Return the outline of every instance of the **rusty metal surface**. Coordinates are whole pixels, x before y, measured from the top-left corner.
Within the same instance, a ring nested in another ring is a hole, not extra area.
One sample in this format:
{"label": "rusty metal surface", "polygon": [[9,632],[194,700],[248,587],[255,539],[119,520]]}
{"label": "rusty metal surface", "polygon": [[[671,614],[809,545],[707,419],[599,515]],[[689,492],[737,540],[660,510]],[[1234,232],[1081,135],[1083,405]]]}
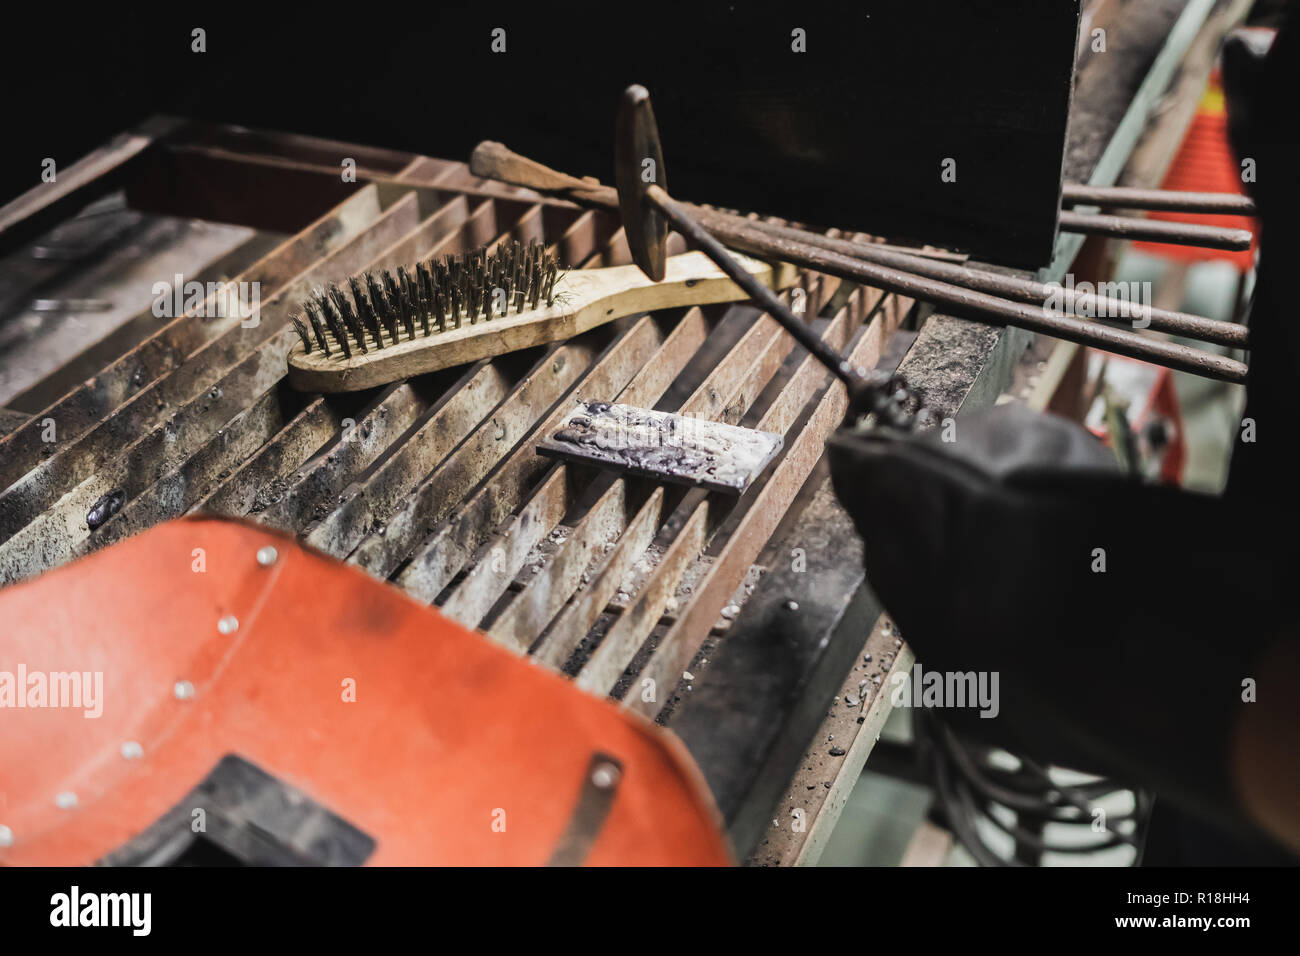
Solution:
{"label": "rusty metal surface", "polygon": [[[990,268],[966,269],[875,243],[851,242],[755,218],[748,218],[674,200],[659,186],[620,185],[621,194],[588,180],[579,180],[511,152],[498,143],[484,142],[475,151],[470,163],[504,182],[529,184],[552,194],[600,207],[625,202],[639,217],[644,209],[656,209],[775,316],[781,312],[766,296],[770,294],[732,262],[723,244],[765,259],[790,263],[855,282],[863,282],[947,308],[957,315],[1040,332],[1193,373],[1231,381],[1243,381],[1246,369],[1242,362],[1137,333],[1144,326],[1221,344],[1244,346],[1249,339],[1246,327],[1178,312],[1141,306],[1141,325],[1130,304],[1110,296],[1066,290]],[[1149,221],[1064,212],[1060,221],[1075,231],[1107,234],[1155,237],[1155,233],[1193,244],[1250,243],[1248,232],[1151,221],[1149,235],[1140,232]],[[798,324],[788,320],[784,323],[803,347],[819,352],[816,339],[803,335]],[[822,352],[823,362],[847,382],[852,382],[852,369],[837,365],[837,356]],[[1097,323],[1121,319],[1132,323],[1131,330]],[[635,188],[642,201],[627,199],[622,193]],[[646,222],[637,221],[633,228],[643,230]]]}
{"label": "rusty metal surface", "polygon": [[[52,232],[50,239],[14,253],[0,262],[0,355],[6,356],[0,376],[0,406],[35,413],[104,364],[101,356],[128,340],[139,341],[161,324],[152,307],[158,294],[152,288],[161,275],[169,278],[183,267],[200,284],[220,278],[269,252],[274,237],[246,228],[167,217],[148,217],[106,197]],[[58,372],[54,390],[32,392],[32,386]]]}
{"label": "rusty metal surface", "polygon": [[1061,211],[1059,218],[1060,228],[1065,231],[1090,235],[1170,243],[1233,251],[1243,251],[1251,248],[1253,237],[1249,230],[1233,228],[1123,216],[1083,214],[1071,211]]}
{"label": "rusty metal surface", "polygon": [[1131,187],[1105,186],[1093,186],[1066,183],[1062,188],[1062,205],[1086,205],[1104,208],[1119,208],[1174,211],[1192,213],[1254,215],[1256,211],[1253,198],[1242,194],[1225,193],[1183,192]]}
{"label": "rusty metal surface", "polygon": [[[304,181],[293,200],[342,195],[300,222],[291,236],[232,277],[261,285],[261,310],[255,326],[188,313],[94,353],[96,363],[39,408],[0,412],[0,583],[27,577],[177,514],[208,510],[284,527],[320,549],[362,567],[535,660],[661,720],[675,720],[677,705],[728,632],[746,622],[745,607],[782,523],[818,479],[821,437],[837,424],[843,390],[770,319],[745,306],[676,310],[632,318],[568,342],[351,396],[300,396],[283,385],[288,304],[318,281],[510,238],[544,240],[568,266],[589,268],[632,261],[616,217],[480,179],[459,163],[309,139],[224,130],[177,147],[167,163],[188,169],[187,183],[252,167],[276,173],[249,177],[248,183]],[[537,454],[537,443],[580,398],[621,402],[781,433],[785,447],[768,473],[739,500],[551,461]],[[933,316],[903,363],[909,378],[945,414],[991,401],[1018,334],[945,316]],[[870,366],[912,303],[823,274],[805,273],[800,287],[816,334]],[[1084,126],[1072,144],[1067,173],[1086,180],[1114,131],[1114,123]],[[337,154],[356,155],[360,182],[338,192]],[[241,198],[240,210],[278,199],[262,193]],[[165,191],[134,190],[150,203],[167,203]],[[1076,103],[1097,98],[1082,81]],[[851,784],[846,763],[828,769]]]}
{"label": "rusty metal surface", "polygon": [[[684,669],[754,574],[753,563],[804,483],[844,408],[844,390],[768,316],[748,305],[676,309],[621,320],[573,339],[352,395],[317,396],[295,393],[284,381],[291,303],[320,283],[354,273],[510,239],[544,241],[569,267],[590,268],[631,261],[617,218],[480,180],[459,164],[419,157],[386,162],[371,156],[383,182],[365,184],[239,272],[237,281],[260,282],[260,306],[252,316],[208,317],[201,306],[100,354],[103,365],[0,438],[0,582],[20,580],[182,514],[204,511],[240,516],[297,534],[307,544],[363,568],[502,643],[654,717],[670,701]],[[580,401],[615,402],[773,434],[786,446],[743,494],[718,494],[551,460],[537,452]],[[817,338],[869,366],[911,303],[828,276],[805,272],[794,290]],[[321,176],[314,142],[299,165],[278,154],[294,146],[254,141],[250,157],[223,143],[220,168],[247,162]],[[211,161],[215,147],[206,141],[166,160],[183,165],[192,153]],[[685,248],[681,236],[672,235],[669,252]],[[41,422],[56,422],[53,442]]]}

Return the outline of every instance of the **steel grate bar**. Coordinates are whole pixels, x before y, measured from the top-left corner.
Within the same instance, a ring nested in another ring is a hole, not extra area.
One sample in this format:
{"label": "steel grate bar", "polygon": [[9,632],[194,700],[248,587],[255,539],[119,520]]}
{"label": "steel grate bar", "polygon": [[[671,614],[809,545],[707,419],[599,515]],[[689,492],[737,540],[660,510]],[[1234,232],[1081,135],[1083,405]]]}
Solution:
{"label": "steel grate bar", "polygon": [[219,383],[249,361],[251,354],[279,353],[281,363],[290,343],[282,337],[291,307],[316,284],[347,276],[372,259],[376,247],[382,248],[414,225],[415,203],[413,198],[395,203],[370,226],[303,273],[261,305],[254,327],[244,328],[236,317],[224,335],[210,342],[186,362],[144,388],[82,437],[61,443],[57,453],[0,494],[0,536],[7,537],[76,486],[88,483],[101,486],[100,495],[110,490],[117,482],[106,482],[96,471],[151,429],[159,429],[182,413],[168,411],[179,407],[183,411],[214,386],[223,391]]}
{"label": "steel grate bar", "polygon": [[[756,492],[751,505],[695,589],[691,603],[663,636],[639,676],[642,682],[653,681],[655,687],[674,688],[702,644],[722,608],[737,588],[822,454],[824,440],[840,424],[848,403],[842,383],[832,382],[786,450],[768,481]],[[854,366],[874,367],[887,334],[884,325],[905,311],[901,306],[885,310],[863,331],[849,356]],[[650,717],[658,713],[664,701],[646,699],[631,688],[623,696],[624,703]]]}
{"label": "steel grate bar", "polygon": [[[619,689],[627,704],[654,715],[660,704],[641,700],[633,672],[666,690],[704,640],[805,478],[838,404],[823,372],[773,320],[747,305],[684,309],[624,320],[574,339],[354,396],[309,396],[287,391],[284,356],[293,340],[286,318],[311,287],[371,268],[390,268],[436,254],[517,239],[546,241],[565,260],[586,269],[631,262],[617,217],[474,182],[462,165],[417,158],[341,203],[244,272],[267,288],[256,330],[178,318],[50,407],[75,422],[56,452],[40,463],[32,422],[4,441],[31,455],[31,465],[7,463],[14,477],[0,501],[14,505],[0,521],[0,579],[12,579],[128,536],[162,519],[200,509],[245,516],[298,534],[306,543],[388,578],[410,594],[552,668],[570,666],[579,685],[605,695]],[[749,494],[737,502],[543,459],[534,448],[579,397],[599,397],[790,433],[787,452]],[[840,349],[879,302],[890,306],[854,339],[855,357],[869,360],[901,314],[898,301],[870,289],[840,290],[839,279],[805,273],[800,282],[812,315],[829,299],[839,304],[820,332]],[[126,505],[96,533],[78,524],[91,504],[111,488],[126,494]],[[122,377],[139,369],[139,387],[123,389]],[[674,606],[685,581],[694,584],[680,611]],[[674,233],[669,252],[685,251]]]}
{"label": "steel grate bar", "polygon": [[[558,617],[533,650],[533,657],[559,671],[605,610],[635,562],[642,556],[656,535],[666,496],[664,486],[657,487],[630,521],[615,521],[623,516],[612,509],[622,505],[626,484],[619,480],[596,505],[591,539],[579,539],[547,567],[548,578],[539,587],[531,584],[489,629],[494,638],[528,649],[558,613]],[[590,585],[578,592],[580,576],[588,565],[596,547],[608,535],[618,537],[614,547],[593,571]]]}
{"label": "steel grate bar", "polygon": [[[28,423],[0,440],[0,485],[8,488],[39,463],[51,448],[43,441],[44,420],[51,417],[56,423],[61,443],[75,439],[134,396],[183,363],[202,346],[228,331],[233,323],[196,321],[190,312],[170,322],[149,339],[31,419]],[[272,296],[323,256],[329,255],[374,221],[380,213],[377,190],[369,186],[352,199],[336,208],[236,278],[240,281],[257,282]],[[4,533],[4,518],[0,518],[0,534]]]}
{"label": "steel grate bar", "polygon": [[235,517],[242,517],[255,510],[263,510],[270,502],[266,495],[282,477],[302,466],[341,429],[343,416],[339,407],[317,396],[278,433],[251,457],[237,467],[234,473],[191,507],[190,511],[203,511]]}
{"label": "steel grate bar", "polygon": [[85,517],[96,501],[105,495],[119,490],[130,500],[200,448],[211,435],[277,382],[294,334],[287,330],[272,338],[217,384],[162,423],[122,448],[120,442],[114,457],[91,469],[88,476],[0,545],[0,582],[10,583],[69,559],[81,551],[83,543],[94,533],[85,523]]}
{"label": "steel grate bar", "polygon": [[276,434],[285,424],[284,409],[279,393],[273,388],[263,393],[251,406],[235,415],[207,443],[181,464],[127,503],[123,509],[98,531],[81,542],[75,551],[79,555],[88,553],[144,530],[160,522],[183,515],[194,502],[213,489],[233,463],[245,460]]}
{"label": "steel grate bar", "polygon": [[[513,646],[527,649],[575,591],[596,544],[622,532],[626,526],[627,515],[619,519],[617,510],[611,511],[611,501],[624,502],[625,482],[611,475],[606,482],[609,488],[591,508],[594,513],[576,523],[574,533],[566,538],[551,561],[544,565],[539,575],[529,582],[502,615],[499,625],[494,625],[490,632]],[[681,318],[653,357],[617,396],[619,401],[644,406],[653,405],[681,373],[706,339],[712,326],[700,308],[692,308]]]}
{"label": "steel grate bar", "polygon": [[[399,578],[399,584],[418,598],[432,603],[498,523],[516,508],[532,482],[549,464],[534,453],[541,432],[553,427],[567,411],[567,405],[555,408],[541,427],[533,428],[541,414],[561,396],[557,394],[549,401],[532,400],[537,406],[509,445],[504,445],[504,436],[479,435],[463,454],[480,465],[489,457],[494,468],[509,451],[489,485],[475,494],[450,524],[445,525],[416,550]],[[574,357],[559,353],[550,366],[551,375],[577,376],[580,365],[586,376],[577,386],[581,394],[600,394],[608,385],[610,374],[620,377],[620,386],[645,359],[642,340],[652,334],[662,341],[658,326],[640,321],[619,335],[594,366],[591,352],[575,364]],[[401,526],[395,529],[391,521],[386,529],[387,541],[373,540],[360,546],[351,560],[386,576],[438,519],[428,519],[430,491],[419,491],[401,515]],[[570,346],[593,341],[592,332],[573,340]],[[427,515],[419,526],[409,518],[416,510]],[[475,466],[474,473],[481,479],[488,471]],[[592,255],[583,266],[592,267],[599,259]],[[592,330],[602,336],[609,334],[609,328]],[[524,443],[511,451],[516,440],[524,438]],[[421,488],[429,489],[433,478]]]}
{"label": "steel grate bar", "polygon": [[497,535],[483,546],[478,560],[472,564],[468,573],[449,599],[440,606],[444,613],[472,627],[478,624],[520,571],[533,548],[556,527],[567,511],[568,493],[565,470],[555,466],[528,502]]}
{"label": "steel grate bar", "polygon": [[338,508],[304,528],[304,541],[312,546],[341,558],[350,553],[365,535],[376,529],[386,516],[396,510],[411,488],[415,486],[505,398],[510,383],[499,367],[484,360],[475,364],[408,438],[396,445],[391,454],[372,473],[348,486],[339,497]]}
{"label": "steel grate bar", "polygon": [[[534,452],[541,433],[556,426],[568,410],[567,404],[555,408],[546,419],[518,444],[493,475],[492,480],[462,503],[453,517],[422,544],[399,579],[401,585],[425,600],[432,601],[459,571],[496,526],[514,510],[540,474],[552,465]],[[575,394],[601,394],[617,392],[650,358],[664,338],[659,324],[647,316],[623,331],[576,384]],[[353,559],[362,564],[368,557],[359,548]],[[381,559],[391,560],[391,556],[381,552]]]}
{"label": "steel grate bar", "polygon": [[[354,422],[345,442],[341,433],[329,436],[335,447],[308,461],[287,483],[278,482],[268,509],[258,509],[258,519],[283,530],[300,531],[306,523],[320,520],[330,513],[335,498],[356,473],[376,462],[431,406],[424,391],[405,384],[388,388],[385,399]],[[493,200],[485,200],[464,220],[456,223],[456,208],[447,217],[442,210],[380,254],[370,268],[386,267],[420,258],[473,248],[477,238],[500,231],[498,217],[502,212]]]}
{"label": "steel grate bar", "polygon": [[659,620],[668,602],[676,592],[687,569],[703,550],[707,542],[708,507],[705,495],[697,490],[690,492],[659,537],[670,541],[648,579],[641,586],[628,607],[615,617],[612,625],[582,666],[575,679],[577,685],[595,693],[609,693],[637,654]]}
{"label": "steel grate bar", "polygon": [[[779,355],[780,348],[771,348],[779,339],[785,339],[787,351],[794,344],[790,336],[778,335],[780,329],[771,319],[757,318],[686,401],[674,411],[712,419],[717,419],[732,401],[743,400],[747,375],[764,381],[771,376],[772,363],[759,360],[765,354]],[[587,627],[580,632],[550,629],[537,651],[543,659],[562,664],[581,642],[591,625],[583,613],[566,622],[566,627],[585,622]],[[576,561],[553,565],[536,583],[531,582],[527,589],[548,595],[546,602],[557,613],[560,595],[570,597],[577,582],[572,579]],[[647,502],[629,524],[643,533],[653,534],[663,500],[661,496]],[[564,547],[599,536],[592,523],[604,516],[594,508],[591,513],[578,520]],[[647,405],[657,402],[660,396],[645,389],[643,380],[635,404]],[[599,588],[612,594],[623,580],[599,577]],[[621,629],[615,635],[616,641],[603,652],[605,659],[615,653],[615,646],[625,630]],[[618,550],[613,558],[620,564],[628,564],[634,559]],[[633,610],[645,614],[645,603],[638,600]],[[519,641],[536,638],[535,634],[514,636]],[[626,479],[618,478],[616,482],[620,495]],[[631,402],[629,395],[618,395],[619,402]],[[647,517],[648,510],[656,512],[654,518]],[[664,602],[672,595],[664,593]],[[662,604],[655,614],[662,613]],[[693,349],[688,355],[698,354]]]}
{"label": "steel grate bar", "polygon": [[[338,507],[324,517],[313,521],[303,530],[307,543],[344,558],[369,534],[385,534],[388,519],[414,487],[420,486],[443,458],[474,429],[478,428],[491,410],[506,399],[510,385],[518,379],[504,370],[517,363],[518,356],[507,356],[494,362],[480,362],[442,398],[443,406],[429,416],[416,433],[402,442],[373,474],[355,479],[338,499]],[[439,244],[432,252],[421,250],[416,258],[475,246],[458,236],[459,242]],[[521,220],[535,221],[538,207],[530,206],[508,231],[519,235]]]}
{"label": "steel grate bar", "polygon": [[[375,421],[366,416],[352,424],[363,444],[376,439],[375,452],[354,465],[336,461],[322,462],[318,456],[341,432],[345,418],[336,399],[317,396],[304,414],[270,445],[232,475],[232,491],[217,491],[204,506],[230,514],[260,513],[278,504],[292,488],[307,480],[310,473],[325,492],[311,495],[312,506],[293,517],[271,515],[274,524],[309,534],[311,542],[342,557],[356,543],[359,534],[372,529],[376,523],[371,497],[378,487],[379,514],[386,514],[394,480],[404,496],[417,481],[400,487],[399,469],[404,465],[409,474],[414,461],[420,478],[429,470],[418,471],[418,463],[424,461],[421,433],[400,444],[384,465],[382,474],[362,479],[360,469],[393,452],[379,437],[388,433],[382,421],[380,434],[375,432]],[[451,196],[420,227],[385,251],[374,263],[375,268],[391,267],[424,257],[463,250],[487,243],[507,231],[507,220],[532,207],[524,204],[479,199],[470,214],[465,196]],[[346,480],[354,485],[333,512],[324,506],[325,498],[338,490]],[[495,395],[504,396],[504,387]]]}
{"label": "steel grate bar", "polygon": [[[582,665],[577,678],[582,687],[609,693],[659,621],[691,563],[700,556],[708,539],[709,496],[698,488],[686,494],[656,539],[665,549],[661,559],[638,588],[627,608],[616,618],[605,637]],[[744,380],[730,383],[730,392],[720,394],[717,383],[707,379],[682,406],[683,410],[714,417],[744,401],[747,394],[758,389]],[[766,353],[783,358],[793,347],[793,339],[787,335],[755,336]],[[546,642],[574,648],[581,642],[583,634],[548,634]],[[846,308],[823,332],[823,337],[833,340],[842,330],[850,310]],[[770,318],[764,317],[749,330],[780,329]],[[550,659],[558,656],[560,650],[547,647],[544,651]],[[737,347],[732,354],[746,355],[747,350]],[[601,588],[608,591],[612,584],[603,581]]]}
{"label": "steel grate bar", "polygon": [[348,480],[349,474],[367,468],[382,456],[389,447],[418,422],[430,406],[427,397],[408,382],[384,388],[375,403],[353,418],[343,418],[339,432],[330,435],[328,443],[313,457],[297,469],[285,486],[269,492],[266,507],[255,510],[252,516],[255,520],[284,531],[297,532],[302,526],[327,514],[334,506],[335,499]]}

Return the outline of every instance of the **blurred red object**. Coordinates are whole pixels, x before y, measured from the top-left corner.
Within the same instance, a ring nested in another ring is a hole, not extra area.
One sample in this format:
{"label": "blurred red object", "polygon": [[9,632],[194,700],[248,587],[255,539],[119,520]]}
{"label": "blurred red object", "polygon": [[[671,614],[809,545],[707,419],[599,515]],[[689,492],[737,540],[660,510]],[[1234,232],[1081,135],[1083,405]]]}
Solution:
{"label": "blurred red object", "polygon": [[[1195,116],[1162,185],[1164,190],[1246,194],[1242,180],[1243,169],[1232,149],[1228,138],[1226,105],[1220,74],[1217,69],[1211,76]],[[1256,244],[1249,250],[1236,252],[1162,243],[1139,242],[1134,245],[1144,252],[1174,261],[1193,262],[1221,260],[1233,263],[1241,273],[1247,271],[1254,265]],[[1251,217],[1152,211],[1147,214],[1150,218],[1249,230],[1258,235],[1258,223]]]}

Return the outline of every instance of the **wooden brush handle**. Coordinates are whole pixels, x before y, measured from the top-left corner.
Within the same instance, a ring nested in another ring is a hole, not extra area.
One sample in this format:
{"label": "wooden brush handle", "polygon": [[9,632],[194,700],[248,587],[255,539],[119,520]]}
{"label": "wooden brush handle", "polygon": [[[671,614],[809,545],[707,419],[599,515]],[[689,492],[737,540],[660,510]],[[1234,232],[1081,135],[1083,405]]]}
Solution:
{"label": "wooden brush handle", "polygon": [[[623,316],[655,310],[741,300],[747,295],[701,252],[690,252],[669,258],[664,281],[653,283],[634,265],[566,272],[556,284],[554,305],[518,315],[489,319],[401,342],[363,354],[354,349],[350,359],[316,350],[306,354],[300,341],[293,346],[288,358],[290,383],[297,389],[313,392],[342,392],[363,389],[567,338]],[[794,284],[798,269],[785,263],[772,264],[737,254],[735,259],[772,289],[785,289]]]}

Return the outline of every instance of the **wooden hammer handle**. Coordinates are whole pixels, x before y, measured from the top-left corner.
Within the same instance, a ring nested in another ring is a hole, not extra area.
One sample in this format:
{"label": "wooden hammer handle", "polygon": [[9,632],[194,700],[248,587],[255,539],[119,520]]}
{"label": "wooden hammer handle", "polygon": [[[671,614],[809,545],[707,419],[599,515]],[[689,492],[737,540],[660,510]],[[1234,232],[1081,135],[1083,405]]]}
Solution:
{"label": "wooden hammer handle", "polygon": [[472,151],[469,165],[470,171],[477,176],[506,182],[575,201],[615,209],[619,208],[616,189],[602,185],[594,179],[586,180],[570,176],[514,152],[500,142],[483,141]]}

